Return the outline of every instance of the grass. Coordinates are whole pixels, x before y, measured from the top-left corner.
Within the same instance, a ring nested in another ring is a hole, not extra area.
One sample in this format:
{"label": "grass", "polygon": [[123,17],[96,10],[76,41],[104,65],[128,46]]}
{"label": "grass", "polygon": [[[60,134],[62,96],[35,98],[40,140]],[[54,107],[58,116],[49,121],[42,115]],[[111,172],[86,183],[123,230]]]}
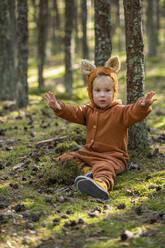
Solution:
{"label": "grass", "polygon": [[[67,151],[74,150],[85,144],[85,128],[78,125],[69,123],[53,115],[44,100],[44,95],[49,89],[54,90],[53,77],[50,68],[46,69],[47,80],[46,88],[38,93],[34,70],[30,75],[35,80],[30,84],[29,95],[30,101],[28,107],[19,112],[4,108],[4,103],[0,104],[1,113],[0,122],[1,126],[0,147],[0,248],[8,247],[21,248],[33,247],[37,248],[62,247],[70,248],[74,247],[93,248],[108,247],[117,248],[123,247],[138,248],[142,247],[153,248],[164,248],[165,238],[165,213],[164,209],[165,203],[165,150],[164,141],[165,128],[164,95],[165,91],[164,82],[164,59],[162,54],[159,59],[147,60],[146,91],[156,90],[158,100],[153,106],[153,110],[147,121],[150,128],[150,138],[151,150],[144,155],[136,151],[130,151],[131,162],[137,165],[137,169],[129,170],[116,178],[114,189],[111,193],[109,202],[98,201],[84,195],[71,186],[75,177],[80,171],[74,170],[77,165],[60,164],[52,159]],[[74,78],[75,76],[74,92],[72,96],[57,89],[57,98],[73,104],[82,104],[88,102],[87,93],[82,81],[79,71],[75,69]],[[125,63],[119,75],[120,92],[119,97],[126,103],[125,84]],[[38,147],[36,142],[53,137],[64,137],[65,138],[49,145]],[[62,83],[60,65],[56,73],[59,85]],[[131,237],[123,232],[127,230],[131,232]],[[124,64],[124,57],[121,53],[121,57]]]}

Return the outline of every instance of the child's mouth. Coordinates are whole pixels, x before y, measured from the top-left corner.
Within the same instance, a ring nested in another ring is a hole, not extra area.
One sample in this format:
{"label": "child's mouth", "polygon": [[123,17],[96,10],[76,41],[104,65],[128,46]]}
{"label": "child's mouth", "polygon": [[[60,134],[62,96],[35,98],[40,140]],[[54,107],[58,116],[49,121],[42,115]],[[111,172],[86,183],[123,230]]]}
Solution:
{"label": "child's mouth", "polygon": [[104,100],[100,100],[100,103],[103,104],[107,101]]}

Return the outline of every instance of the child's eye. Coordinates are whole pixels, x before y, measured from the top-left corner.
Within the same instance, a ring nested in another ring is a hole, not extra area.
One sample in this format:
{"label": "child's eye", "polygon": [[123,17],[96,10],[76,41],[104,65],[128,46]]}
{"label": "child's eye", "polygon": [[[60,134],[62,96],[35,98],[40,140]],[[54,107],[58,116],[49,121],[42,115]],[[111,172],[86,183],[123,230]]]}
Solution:
{"label": "child's eye", "polygon": [[95,89],[96,92],[100,92],[100,90],[99,89]]}
{"label": "child's eye", "polygon": [[110,89],[106,89],[106,92],[110,92]]}

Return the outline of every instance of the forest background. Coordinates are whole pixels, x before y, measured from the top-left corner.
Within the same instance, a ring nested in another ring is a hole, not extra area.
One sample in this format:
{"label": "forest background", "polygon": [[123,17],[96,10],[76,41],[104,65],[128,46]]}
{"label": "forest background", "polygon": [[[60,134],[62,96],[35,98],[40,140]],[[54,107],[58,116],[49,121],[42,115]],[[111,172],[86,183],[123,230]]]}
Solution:
{"label": "forest background", "polygon": [[[165,38],[165,0],[123,1],[119,0],[103,1],[80,0],[76,1],[38,0],[2,0],[0,4],[0,182],[0,247],[120,247],[164,247],[165,200],[164,196],[165,188],[165,173],[164,169],[165,159],[165,105],[164,101],[165,83],[165,62],[164,58]],[[56,118],[46,104],[44,94],[49,90],[54,91],[59,99],[71,104],[83,104],[88,102],[86,87],[86,78],[82,76],[79,67],[80,59],[86,58],[98,65],[102,65],[112,55],[119,55],[121,62],[121,69],[118,75],[119,81],[119,96],[124,104],[133,102],[150,90],[155,90],[158,100],[153,106],[153,110],[146,122],[142,122],[129,131],[130,142],[129,151],[131,159],[128,172],[118,178],[114,190],[111,195],[112,201],[108,203],[95,201],[77,192],[72,185],[74,177],[78,173],[73,164],[59,164],[52,159],[64,152],[79,149],[85,142],[85,132],[84,128]]]}

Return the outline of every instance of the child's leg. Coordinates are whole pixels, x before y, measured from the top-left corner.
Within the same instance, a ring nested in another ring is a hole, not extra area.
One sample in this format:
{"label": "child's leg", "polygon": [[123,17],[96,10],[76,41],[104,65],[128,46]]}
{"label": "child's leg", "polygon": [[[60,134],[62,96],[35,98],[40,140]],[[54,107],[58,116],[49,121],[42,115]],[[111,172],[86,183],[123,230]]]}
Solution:
{"label": "child's leg", "polygon": [[114,183],[114,178],[119,174],[125,171],[126,167],[126,166],[122,161],[112,158],[113,159],[107,162],[104,162],[96,163],[93,168],[93,180],[97,180],[98,179],[104,181],[107,185],[108,189],[106,190],[111,191],[113,189]]}
{"label": "child's leg", "polygon": [[112,190],[114,183],[114,177],[125,170],[125,164],[120,161],[116,160],[116,161],[101,162],[97,163],[93,166],[93,180],[90,178],[85,177],[87,176],[80,176],[78,181],[76,185],[78,189],[82,192],[92,196],[96,198],[98,198],[106,200],[109,198],[109,191]]}

